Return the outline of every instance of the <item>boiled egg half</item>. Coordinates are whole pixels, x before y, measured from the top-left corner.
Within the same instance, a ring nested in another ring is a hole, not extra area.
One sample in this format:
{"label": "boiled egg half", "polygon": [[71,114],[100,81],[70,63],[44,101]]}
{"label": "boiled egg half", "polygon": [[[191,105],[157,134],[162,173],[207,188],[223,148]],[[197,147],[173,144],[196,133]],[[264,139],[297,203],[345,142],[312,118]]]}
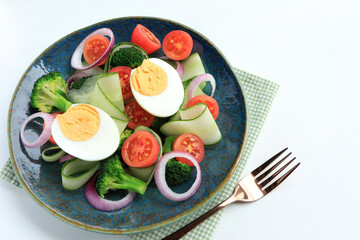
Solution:
{"label": "boiled egg half", "polygon": [[64,113],[56,117],[52,125],[51,130],[52,135],[56,143],[62,150],[71,155],[82,160],[93,161],[103,160],[113,154],[116,150],[120,141],[120,135],[117,127],[113,119],[106,113],[102,110],[94,106],[86,104],[74,104]]}
{"label": "boiled egg half", "polygon": [[130,79],[131,90],[136,100],[142,108],[151,114],[158,117],[167,117],[176,113],[183,101],[184,95],[184,90],[180,76],[174,68],[163,60],[156,58],[151,58],[149,59],[145,59],[140,66],[132,71]]}

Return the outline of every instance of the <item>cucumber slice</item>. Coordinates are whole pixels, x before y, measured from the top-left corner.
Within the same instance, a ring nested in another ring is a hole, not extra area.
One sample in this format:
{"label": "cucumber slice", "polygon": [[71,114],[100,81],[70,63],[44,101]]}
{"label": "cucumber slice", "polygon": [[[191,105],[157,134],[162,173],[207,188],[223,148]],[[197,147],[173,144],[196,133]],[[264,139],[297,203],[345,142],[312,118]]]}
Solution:
{"label": "cucumber slice", "polygon": [[194,53],[191,55],[186,59],[182,61],[181,62],[184,68],[184,72],[182,77],[181,78],[183,82],[199,75],[202,74],[206,73],[201,59],[198,53]]}
{"label": "cucumber slice", "polygon": [[172,151],[173,149],[173,144],[178,136],[168,136],[170,137],[166,137],[163,147],[163,154],[165,154]]}
{"label": "cucumber slice", "polygon": [[97,83],[99,87],[104,93],[109,100],[117,107],[121,110],[124,111],[124,103],[122,93],[119,76],[118,73],[108,73],[103,77],[98,79]]}
{"label": "cucumber slice", "polygon": [[[112,92],[111,85],[113,84],[108,84],[117,79],[117,84],[121,85],[120,84],[119,79],[117,73],[108,73],[103,75],[97,80],[89,103],[97,107],[98,107],[110,115],[115,122],[118,128],[120,134],[123,132],[127,125],[129,119],[125,113],[119,107],[118,95]],[[116,100],[115,103],[109,98],[105,91],[106,91],[113,100]],[[124,108],[123,103],[122,104],[122,108]],[[121,93],[121,87],[119,91]]]}
{"label": "cucumber slice", "polygon": [[111,51],[108,57],[104,67],[104,72],[108,72],[110,71],[112,67],[110,63],[113,55],[117,51],[121,48],[127,48],[132,47],[136,48],[141,51],[145,58],[146,59],[150,58],[149,57],[145,50],[139,46],[135,44],[128,42],[122,42],[117,44],[116,44]]}
{"label": "cucumber slice", "polygon": [[[90,76],[92,75],[104,73],[104,70],[100,67],[96,66],[89,69],[85,70],[80,71],[82,70],[75,70],[75,72],[83,72],[89,75]],[[85,60],[82,62],[83,66],[89,66],[89,65]]]}
{"label": "cucumber slice", "polygon": [[61,172],[62,182],[64,189],[69,190],[75,190],[79,188],[85,184],[92,176],[96,171],[100,165],[100,161],[85,161],[75,158],[75,159],[65,162],[65,163],[62,168]]}
{"label": "cucumber slice", "polygon": [[211,145],[215,144],[220,141],[222,137],[219,129],[207,106],[203,102],[186,109],[180,109],[179,114],[180,120],[175,120],[164,124],[160,129],[161,133],[167,136],[176,136],[180,135],[184,133],[193,133],[199,136],[202,140],[205,145]]}
{"label": "cucumber slice", "polygon": [[[188,96],[187,90],[188,92],[188,87],[190,84],[194,79],[193,77],[192,79],[188,80],[185,82],[183,82],[184,86],[184,93],[185,91],[183,103],[181,105],[179,109],[185,109],[187,104],[190,99],[186,96]],[[170,119],[170,121],[180,120],[180,115],[178,110]],[[201,89],[199,86],[195,91],[195,96],[200,95],[206,95]]]}
{"label": "cucumber slice", "polygon": [[94,88],[98,79],[98,78],[102,76],[102,74],[97,74],[99,75],[94,75],[87,79],[83,84],[80,89],[71,89],[68,93],[68,99],[73,103],[90,103],[90,100],[94,90]]}
{"label": "cucumber slice", "polygon": [[119,119],[120,118],[113,117],[112,118],[117,126],[119,131],[120,136],[121,135],[125,129],[128,123],[128,121]]}
{"label": "cucumber slice", "polygon": [[95,86],[93,93],[91,97],[90,104],[100,108],[110,115],[112,117],[114,117],[124,121],[128,121],[129,120],[125,113],[111,101],[101,87],[105,85],[101,84],[102,81],[107,81],[108,77],[112,78],[114,74],[110,73],[111,74],[105,74],[100,78],[98,80],[96,85]]}
{"label": "cucumber slice", "polygon": [[151,166],[144,168],[138,168],[129,166],[129,170],[131,174],[135,177],[140,179],[148,184],[150,183],[153,177],[155,170],[156,165],[158,160],[159,160],[162,155],[163,150],[162,147],[162,142],[160,136],[155,132],[151,129],[144,126],[139,126],[135,128],[134,132],[141,131],[146,131],[151,133],[156,139],[159,145],[159,152],[158,157],[156,163]]}

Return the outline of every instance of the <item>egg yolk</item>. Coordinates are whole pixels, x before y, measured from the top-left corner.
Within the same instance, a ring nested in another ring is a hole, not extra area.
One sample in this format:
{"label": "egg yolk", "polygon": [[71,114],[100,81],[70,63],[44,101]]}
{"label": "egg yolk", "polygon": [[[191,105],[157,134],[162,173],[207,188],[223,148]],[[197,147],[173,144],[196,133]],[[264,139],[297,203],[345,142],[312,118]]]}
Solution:
{"label": "egg yolk", "polygon": [[149,60],[145,59],[141,65],[135,70],[131,78],[133,89],[142,95],[151,96],[157,95],[163,92],[167,88],[168,80],[166,72],[160,67]]}
{"label": "egg yolk", "polygon": [[100,118],[99,114],[95,108],[89,105],[81,104],[83,105],[78,105],[69,109],[63,114],[59,115],[56,117],[59,123],[61,131],[65,137],[70,140],[77,141],[84,141],[89,139],[94,136],[97,132],[100,126]]}

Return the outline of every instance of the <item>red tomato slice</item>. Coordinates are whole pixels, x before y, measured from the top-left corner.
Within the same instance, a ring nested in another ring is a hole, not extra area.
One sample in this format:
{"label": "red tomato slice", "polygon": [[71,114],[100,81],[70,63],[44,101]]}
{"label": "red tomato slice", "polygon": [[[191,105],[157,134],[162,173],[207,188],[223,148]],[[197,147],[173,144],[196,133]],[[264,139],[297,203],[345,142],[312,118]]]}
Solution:
{"label": "red tomato slice", "polygon": [[[55,119],[57,115],[62,114],[62,112],[56,112],[51,114]],[[56,145],[57,145],[55,141],[52,136],[51,136],[49,140],[50,142]],[[43,124],[43,130],[45,128],[45,124]]]}
{"label": "red tomato slice", "polygon": [[163,50],[166,56],[174,60],[183,60],[187,58],[190,54],[192,50],[193,46],[193,40],[191,36],[188,33],[181,30],[176,30],[169,32],[165,37],[163,41]]}
{"label": "red tomato slice", "polygon": [[148,167],[154,164],[158,158],[159,150],[159,146],[157,141],[155,137],[150,133],[146,131],[136,131],[126,139],[122,147],[121,151],[122,157],[125,163],[130,166],[135,167]]}
{"label": "red tomato slice", "polygon": [[117,72],[119,76],[121,86],[122,90],[122,94],[124,101],[133,97],[132,90],[131,92],[130,80],[131,68],[124,66],[119,66],[110,70],[110,72]]}
{"label": "red tomato slice", "polygon": [[150,54],[154,52],[159,49],[160,49],[161,45],[161,44],[158,38],[148,29],[139,23],[135,28],[132,34],[131,39],[131,43],[133,43],[143,48],[147,53],[148,54]]}
{"label": "red tomato slice", "polygon": [[[204,156],[205,152],[204,146],[202,140],[197,135],[190,133],[185,133],[176,138],[173,145],[173,150],[176,151],[184,151],[189,153],[192,154],[199,163],[201,162]],[[181,158],[177,157],[176,159],[181,162],[190,166],[194,166],[193,163],[189,160],[185,158]]]}
{"label": "red tomato slice", "polygon": [[219,107],[217,101],[213,98],[209,96],[205,95],[198,95],[194,97],[187,103],[186,108],[193,106],[199,103],[205,103],[209,109],[214,119],[216,120],[218,116],[219,112]]}
{"label": "red tomato slice", "polygon": [[[83,51],[83,55],[86,62],[91,65],[93,63],[101,57],[108,47],[110,43],[110,42],[105,36],[99,35],[94,35],[90,37],[89,37],[85,43],[84,46]],[[104,60],[98,65],[102,65],[105,64],[106,60],[105,58]]]}
{"label": "red tomato slice", "polygon": [[135,99],[127,103],[125,107],[125,112],[129,118],[130,119],[128,125],[128,127],[134,129],[138,126],[141,125],[143,126],[150,127],[155,119],[155,116],[152,115],[146,111],[137,103]]}

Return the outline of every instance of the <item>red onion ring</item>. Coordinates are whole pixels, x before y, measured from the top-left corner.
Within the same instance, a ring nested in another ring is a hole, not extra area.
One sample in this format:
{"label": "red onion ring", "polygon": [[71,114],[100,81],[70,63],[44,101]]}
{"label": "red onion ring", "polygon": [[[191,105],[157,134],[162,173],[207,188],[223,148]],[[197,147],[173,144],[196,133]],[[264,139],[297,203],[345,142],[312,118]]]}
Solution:
{"label": "red onion ring", "polygon": [[183,64],[179,61],[175,61],[175,62],[177,65],[177,69],[176,70],[178,73],[181,79],[182,75],[183,77],[184,69]]}
{"label": "red onion ring", "polygon": [[[35,148],[40,146],[44,144],[50,139],[51,135],[51,127],[54,120],[55,119],[51,114],[42,112],[38,112],[29,116],[24,122],[22,125],[20,132],[20,137],[22,142],[25,147],[31,148]],[[31,142],[27,141],[24,134],[26,126],[32,120],[36,118],[42,118],[44,121],[44,125],[45,125],[43,130],[39,137],[35,141]]]}
{"label": "red onion ring", "polygon": [[82,78],[89,76],[89,75],[83,72],[77,72],[73,74],[67,79],[66,83],[68,84],[67,90],[69,91],[71,87],[71,84],[76,81]]}
{"label": "red onion ring", "polygon": [[[199,164],[193,156],[189,153],[181,151],[172,151],[167,153],[160,158],[157,164],[155,171],[155,182],[158,188],[162,195],[171,200],[176,201],[183,201],[191,197],[198,189],[201,183],[201,170]],[[195,180],[193,184],[187,192],[183,193],[176,193],[171,190],[166,181],[165,173],[166,169],[166,165],[169,160],[176,157],[182,157],[190,160],[194,165],[197,171],[197,175]]]}
{"label": "red onion ring", "polygon": [[65,155],[64,157],[60,158],[59,162],[61,163],[64,162],[68,161],[74,158],[75,157],[69,154]]}
{"label": "red onion ring", "polygon": [[132,202],[132,201],[136,195],[136,193],[135,192],[129,191],[127,195],[123,198],[119,200],[115,201],[113,201],[101,198],[97,193],[95,189],[95,180],[99,172],[95,173],[86,185],[84,191],[85,197],[91,206],[92,206],[96,209],[102,211],[114,211],[123,208]]}
{"label": "red onion ring", "polygon": [[188,93],[188,99],[190,99],[194,97],[195,92],[196,88],[200,85],[201,82],[208,81],[211,83],[212,87],[212,91],[210,96],[213,97],[216,87],[216,82],[214,78],[211,74],[206,73],[204,74],[198,75],[190,84],[188,88],[187,95]]}
{"label": "red onion ring", "polygon": [[181,79],[182,75],[183,77],[184,69],[183,64],[179,61],[173,60],[166,56],[163,56],[159,58],[165,60],[170,60],[176,63],[177,67],[176,66],[176,71],[177,71]]}
{"label": "red onion ring", "polygon": [[[113,47],[115,41],[113,32],[108,28],[102,28],[95,31],[90,34],[78,45],[73,54],[71,60],[71,66],[76,69],[81,70],[86,70],[98,65],[100,63],[108,56],[110,52]],[[83,65],[82,60],[83,50],[86,40],[90,37],[97,34],[98,34],[111,37],[110,38],[110,44],[101,57],[92,64],[88,66]]]}

